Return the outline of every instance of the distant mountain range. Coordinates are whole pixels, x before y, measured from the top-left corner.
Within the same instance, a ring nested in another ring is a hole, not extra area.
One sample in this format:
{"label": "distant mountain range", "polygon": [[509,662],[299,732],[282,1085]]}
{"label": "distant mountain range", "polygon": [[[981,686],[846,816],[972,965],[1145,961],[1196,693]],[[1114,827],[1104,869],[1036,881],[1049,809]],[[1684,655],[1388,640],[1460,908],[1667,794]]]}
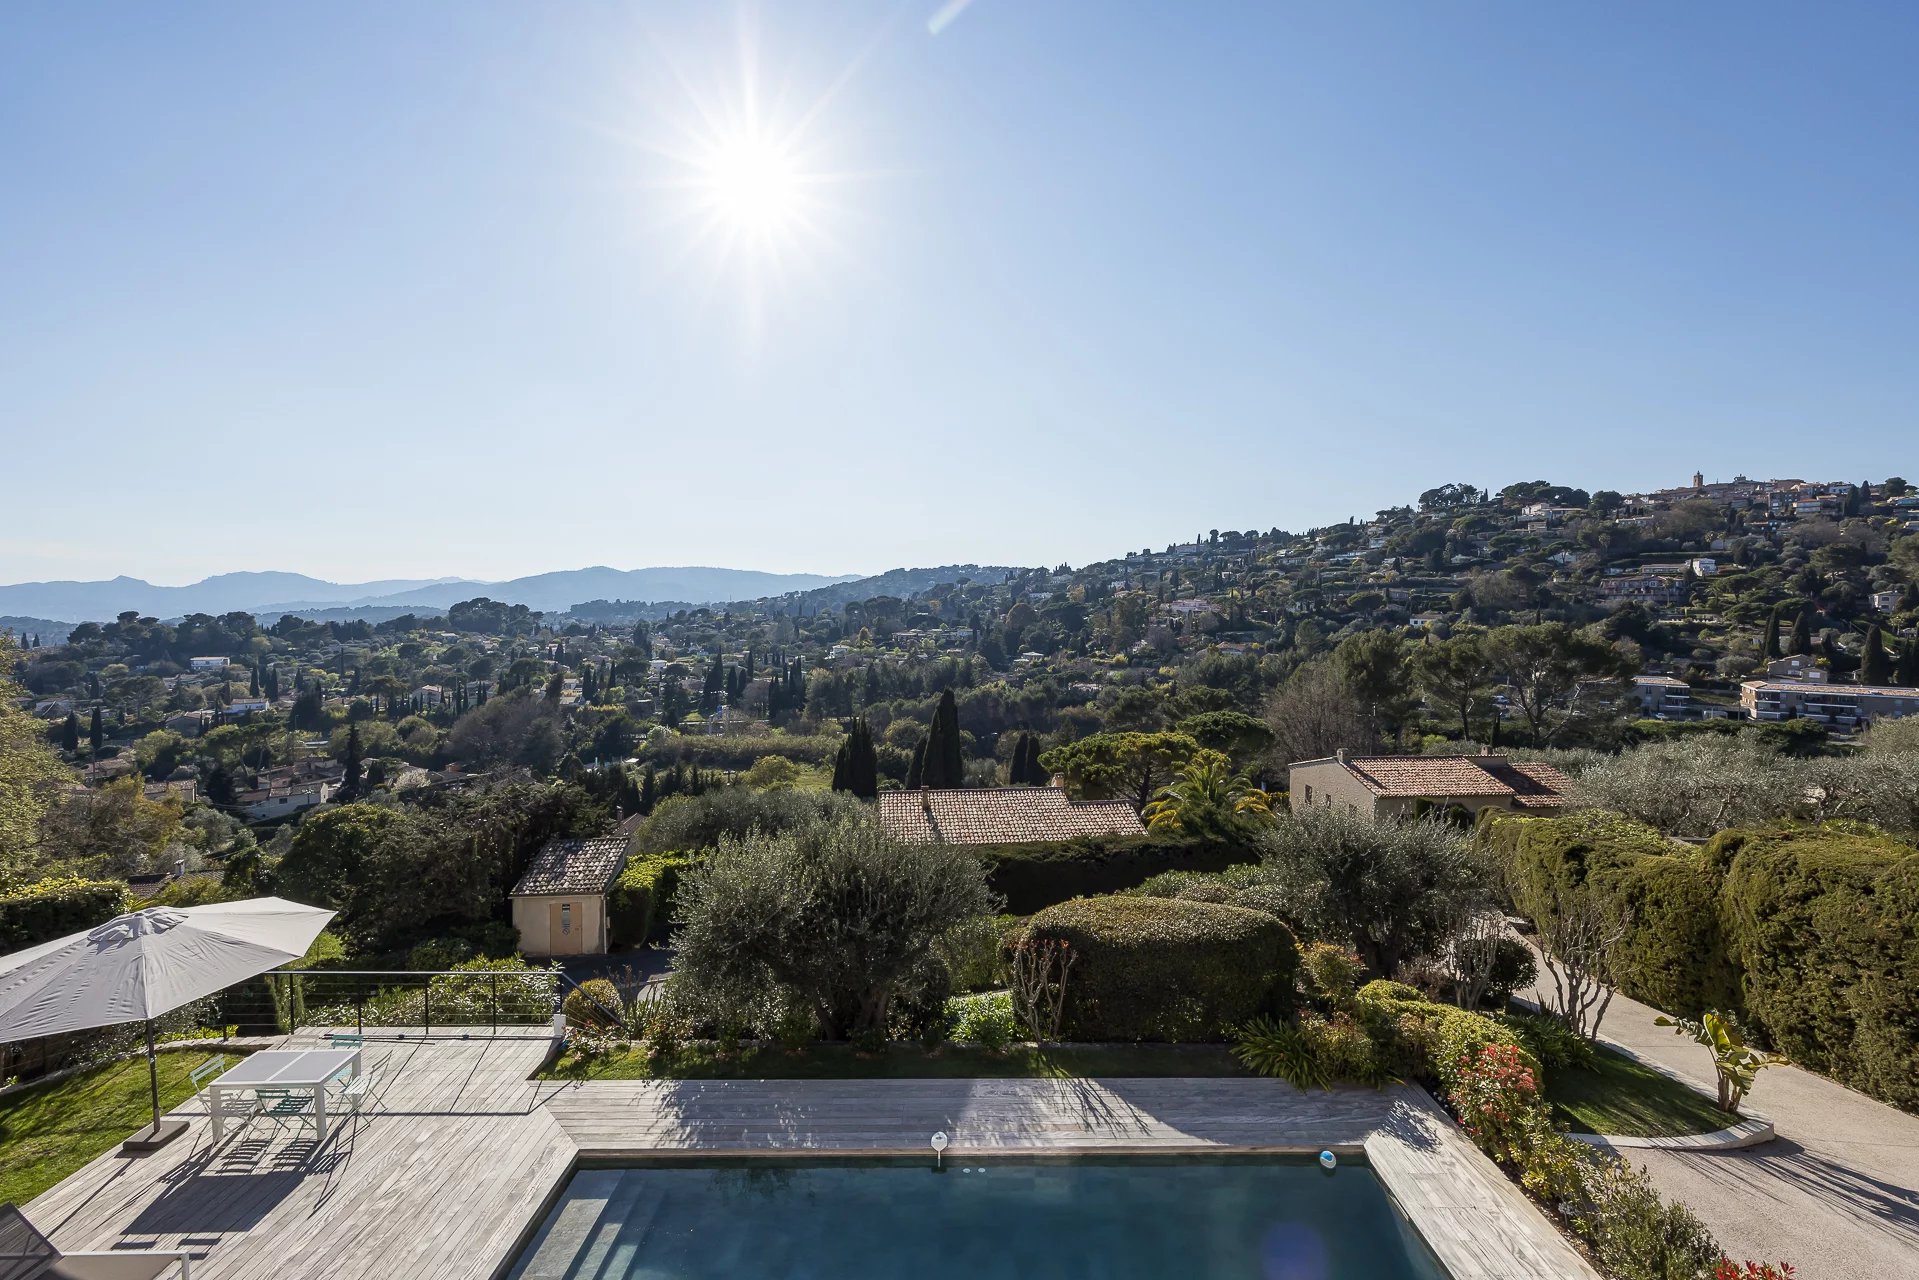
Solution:
{"label": "distant mountain range", "polygon": [[659,567],[625,570],[595,566],[494,582],[454,578],[337,583],[286,572],[241,572],[218,575],[186,586],[159,586],[125,575],[104,582],[56,581],[0,586],[0,615],[69,622],[107,621],[128,610],[165,620],[196,613],[244,612],[266,619],[286,613],[309,615],[322,611],[370,609],[440,613],[453,603],[481,596],[546,612],[560,612],[587,600],[678,601],[699,604],[751,599],[808,590],[855,580],[855,575],[784,574],[710,567]]}

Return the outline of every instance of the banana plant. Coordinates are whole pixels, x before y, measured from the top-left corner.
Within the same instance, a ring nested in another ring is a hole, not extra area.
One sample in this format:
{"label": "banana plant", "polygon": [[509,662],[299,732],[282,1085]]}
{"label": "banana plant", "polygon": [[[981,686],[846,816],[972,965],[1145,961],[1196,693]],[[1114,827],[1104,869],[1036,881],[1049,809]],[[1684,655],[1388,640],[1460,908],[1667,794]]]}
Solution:
{"label": "banana plant", "polygon": [[1674,1028],[1675,1034],[1689,1035],[1713,1054],[1718,1093],[1717,1105],[1727,1113],[1738,1115],[1740,1103],[1753,1086],[1758,1071],[1788,1061],[1785,1057],[1763,1051],[1748,1044],[1744,1032],[1732,1014],[1711,1009],[1698,1019],[1655,1017],[1655,1024]]}

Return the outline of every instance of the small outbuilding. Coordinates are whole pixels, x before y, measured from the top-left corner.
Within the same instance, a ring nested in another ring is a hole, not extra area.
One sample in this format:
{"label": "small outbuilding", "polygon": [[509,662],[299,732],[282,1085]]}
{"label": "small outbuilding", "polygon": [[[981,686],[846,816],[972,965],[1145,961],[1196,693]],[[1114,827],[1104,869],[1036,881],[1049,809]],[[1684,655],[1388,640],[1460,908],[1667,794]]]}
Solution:
{"label": "small outbuilding", "polygon": [[552,840],[542,847],[511,894],[512,920],[519,934],[521,952],[534,956],[602,954],[608,951],[608,895],[625,866],[628,840],[624,835],[589,839]]}

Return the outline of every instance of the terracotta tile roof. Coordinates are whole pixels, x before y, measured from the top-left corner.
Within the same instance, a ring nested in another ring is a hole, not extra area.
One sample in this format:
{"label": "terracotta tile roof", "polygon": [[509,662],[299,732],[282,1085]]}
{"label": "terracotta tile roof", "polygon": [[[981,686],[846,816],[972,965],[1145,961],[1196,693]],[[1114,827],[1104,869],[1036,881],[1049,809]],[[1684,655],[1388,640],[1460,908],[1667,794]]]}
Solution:
{"label": "terracotta tile roof", "polygon": [[[1342,761],[1346,768],[1375,794],[1390,797],[1419,797],[1437,799],[1476,797],[1511,797],[1514,806],[1522,808],[1561,808],[1571,788],[1570,780],[1556,767],[1541,763],[1513,763],[1500,756],[1354,756]],[[1319,764],[1338,761],[1305,762]]]}
{"label": "terracotta tile roof", "polygon": [[880,792],[878,799],[879,818],[884,829],[897,838],[912,843],[941,843],[971,845],[1059,840],[1087,836],[1144,834],[1144,826],[1130,805],[1124,802],[1076,804],[1058,787],[1017,787]]}
{"label": "terracotta tile roof", "polygon": [[1512,794],[1514,788],[1475,761],[1465,757],[1419,756],[1391,756],[1387,757],[1351,757],[1347,762],[1349,769],[1375,793],[1388,796],[1503,796]]}
{"label": "terracotta tile roof", "polygon": [[1562,771],[1550,764],[1531,762],[1507,764],[1504,769],[1516,776],[1509,778],[1514,790],[1514,805],[1523,808],[1558,808],[1562,806],[1571,790],[1571,781]]}
{"label": "terracotta tile roof", "polygon": [[608,890],[624,868],[628,841],[623,835],[579,840],[550,840],[535,856],[527,871],[512,891],[515,895],[544,894],[600,894]]}

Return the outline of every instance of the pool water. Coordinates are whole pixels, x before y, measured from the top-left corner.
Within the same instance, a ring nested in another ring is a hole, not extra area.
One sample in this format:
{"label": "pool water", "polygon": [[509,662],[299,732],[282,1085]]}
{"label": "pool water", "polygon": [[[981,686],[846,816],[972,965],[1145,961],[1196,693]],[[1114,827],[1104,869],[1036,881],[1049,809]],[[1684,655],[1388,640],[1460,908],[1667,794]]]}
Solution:
{"label": "pool water", "polygon": [[1346,1162],[1331,1174],[1308,1162],[1276,1159],[1113,1159],[1066,1161],[947,1161],[941,1173],[926,1162],[735,1163],[584,1169],[575,1174],[511,1275],[516,1280],[1172,1280],[1441,1280],[1444,1273],[1370,1171]]}

